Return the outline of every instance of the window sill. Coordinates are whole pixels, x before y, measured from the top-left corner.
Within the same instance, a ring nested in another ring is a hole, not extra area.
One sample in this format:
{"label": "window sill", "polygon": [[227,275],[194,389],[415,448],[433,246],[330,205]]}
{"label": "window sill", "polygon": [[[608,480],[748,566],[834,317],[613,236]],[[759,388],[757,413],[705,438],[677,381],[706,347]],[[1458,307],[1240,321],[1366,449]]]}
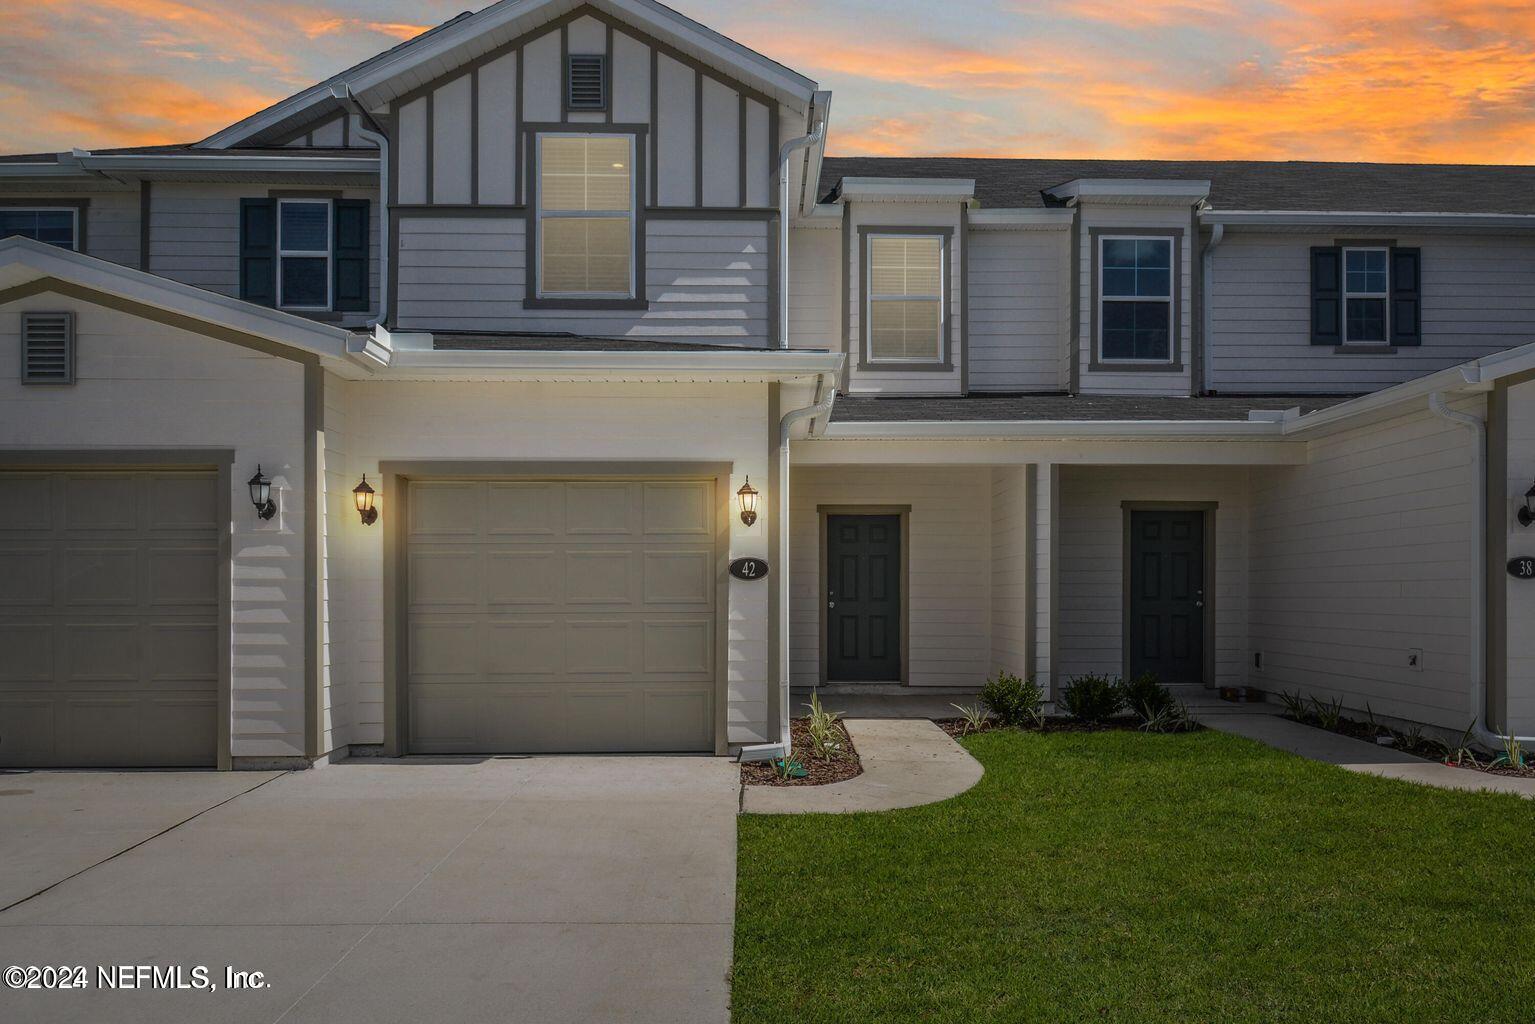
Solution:
{"label": "window sill", "polygon": [[952,373],[955,365],[949,360],[931,362],[871,361],[860,359],[856,368],[861,373],[909,372]]}
{"label": "window sill", "polygon": [[1089,363],[1088,371],[1098,373],[1139,373],[1143,372],[1158,373],[1183,373],[1186,367],[1180,363],[1104,362],[1095,360]]}
{"label": "window sill", "polygon": [[650,302],[644,299],[622,298],[527,298],[522,303],[524,310],[625,310],[642,311],[650,309]]}
{"label": "window sill", "polygon": [[1334,354],[1357,355],[1388,355],[1397,353],[1397,346],[1384,343],[1353,343],[1333,346]]}

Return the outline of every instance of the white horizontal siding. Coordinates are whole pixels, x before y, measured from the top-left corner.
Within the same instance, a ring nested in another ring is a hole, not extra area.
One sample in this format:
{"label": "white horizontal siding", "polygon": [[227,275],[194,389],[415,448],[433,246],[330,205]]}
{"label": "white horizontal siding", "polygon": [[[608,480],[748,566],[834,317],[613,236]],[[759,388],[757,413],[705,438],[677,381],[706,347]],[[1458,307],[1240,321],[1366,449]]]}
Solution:
{"label": "white horizontal siding", "polygon": [[875,506],[909,505],[908,623],[909,681],[914,686],[978,687],[990,669],[990,526],[991,478],[989,468],[807,467],[793,470],[791,491],[790,621],[792,682],[796,687],[816,684],[820,673],[820,603],[823,593],[823,562],[818,505]]}
{"label": "white horizontal siding", "polygon": [[838,324],[841,317],[842,277],[839,265],[841,256],[842,236],[840,229],[798,229],[790,231],[790,297],[789,310],[790,348],[837,349],[841,343]]}
{"label": "white horizontal siding", "polygon": [[[1535,241],[1513,236],[1392,236],[1398,245],[1421,247],[1423,344],[1398,348],[1394,353],[1345,354],[1334,347],[1310,345],[1310,247],[1334,244],[1335,235],[1229,234],[1215,253],[1211,299],[1212,340],[1211,387],[1230,392],[1362,392],[1376,390],[1496,351],[1535,341]],[[1371,237],[1371,233],[1352,231],[1349,238]]]}
{"label": "white horizontal siding", "polygon": [[1052,391],[1065,389],[1059,373],[1062,328],[1069,311],[1061,299],[1060,283],[1069,259],[1070,233],[1053,231],[972,231],[969,235],[968,295],[964,297],[969,316],[969,388],[974,391]]}
{"label": "white horizontal siding", "polygon": [[1030,670],[1026,662],[1029,600],[1028,513],[1027,472],[1024,466],[994,467],[990,472],[991,516],[990,582],[991,588],[991,655],[989,672],[1004,671],[1027,676]]}
{"label": "white horizontal siding", "polygon": [[769,308],[768,226],[764,220],[647,220],[645,227],[645,294],[651,305],[648,310],[522,310],[526,287],[526,228],[522,218],[413,217],[401,218],[397,315],[403,328],[472,331],[568,332],[585,335],[683,340],[762,347],[767,343]]}
{"label": "white horizontal siding", "polygon": [[[1489,567],[1504,588],[1506,605],[1506,630],[1507,728],[1520,735],[1535,735],[1535,627],[1535,584],[1502,574],[1502,567],[1494,565]],[[1535,537],[1531,537],[1532,529],[1518,523],[1515,507],[1535,476],[1535,382],[1527,382],[1510,388],[1508,392],[1508,454],[1506,466],[1489,468],[1492,474],[1504,472],[1509,499],[1503,511],[1503,527],[1510,557],[1535,553]]]}
{"label": "white horizontal siding", "polygon": [[[1342,699],[1346,707],[1461,730],[1469,722],[1468,613],[1471,604],[1470,441],[1466,432],[1424,410],[1312,443],[1308,465],[1270,468],[1254,474],[1251,644],[1264,658],[1251,680],[1263,689]],[[1424,650],[1421,671],[1407,667],[1409,649]]]}

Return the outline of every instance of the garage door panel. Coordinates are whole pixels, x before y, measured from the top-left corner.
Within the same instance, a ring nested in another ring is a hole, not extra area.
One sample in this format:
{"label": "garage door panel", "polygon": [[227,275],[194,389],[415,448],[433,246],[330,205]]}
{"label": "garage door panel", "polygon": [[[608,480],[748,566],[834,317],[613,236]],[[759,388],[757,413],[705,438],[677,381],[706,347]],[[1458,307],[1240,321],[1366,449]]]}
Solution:
{"label": "garage door panel", "polygon": [[472,548],[415,550],[411,555],[408,575],[409,583],[409,601],[411,606],[438,609],[476,607],[482,603],[483,583],[482,578],[483,552]]}
{"label": "garage door panel", "polygon": [[563,512],[563,494],[559,484],[552,482],[502,482],[488,484],[488,500],[495,513],[488,525],[487,533],[492,536],[552,536],[559,532],[558,528]]}
{"label": "garage door panel", "polygon": [[684,550],[646,550],[643,555],[643,600],[648,604],[687,604],[706,605],[713,600],[712,552],[706,549],[688,549]]}
{"label": "garage door panel", "polygon": [[52,476],[47,474],[11,473],[0,479],[0,538],[9,532],[21,531],[47,533],[52,530]]}
{"label": "garage door panel", "polygon": [[81,767],[210,766],[216,761],[219,598],[218,594],[217,475],[205,471],[133,470],[0,473],[0,655],[0,765]]}
{"label": "garage door panel", "polygon": [[28,607],[44,609],[53,605],[53,566],[56,554],[50,549],[12,547],[0,550],[0,605],[18,608]]}
{"label": "garage door panel", "polygon": [[134,607],[140,603],[139,571],[141,548],[137,546],[66,547],[63,552],[62,572],[60,578],[62,604],[70,608],[110,607]]}
{"label": "garage door panel", "polygon": [[[713,748],[714,603],[718,560],[712,544],[712,483],[704,481],[455,481],[428,487],[436,500],[449,491],[477,506],[452,518],[439,507],[424,518],[435,531],[474,523],[474,537],[412,532],[408,540],[410,642],[408,696],[410,750],[448,753],[707,750]],[[412,520],[418,486],[411,484]]]}
{"label": "garage door panel", "polygon": [[612,604],[629,605],[635,603],[639,551],[623,548],[584,548],[565,552],[564,561],[565,603],[572,605]]}
{"label": "garage door panel", "polygon": [[648,482],[644,484],[643,507],[644,532],[649,536],[708,536],[712,534],[711,485],[700,481]]}
{"label": "garage door panel", "polygon": [[482,503],[483,484],[468,482],[423,482],[412,485],[409,530],[411,538],[436,538],[471,537],[479,534],[479,515]]}

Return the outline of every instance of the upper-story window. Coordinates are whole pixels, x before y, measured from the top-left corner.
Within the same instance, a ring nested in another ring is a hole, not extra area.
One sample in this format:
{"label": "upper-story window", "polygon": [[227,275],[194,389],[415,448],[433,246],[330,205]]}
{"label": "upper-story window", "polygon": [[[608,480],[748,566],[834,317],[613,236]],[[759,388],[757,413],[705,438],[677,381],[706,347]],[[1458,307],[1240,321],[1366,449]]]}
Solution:
{"label": "upper-story window", "polygon": [[943,361],[944,290],[943,286],[945,255],[942,235],[872,234],[867,237],[867,360],[872,363],[934,363]]}
{"label": "upper-story window", "polygon": [[329,200],[281,199],[278,203],[278,236],[279,284],[278,307],[305,310],[328,310],[331,305],[331,204]]}
{"label": "upper-story window", "polygon": [[1388,251],[1386,247],[1344,248],[1344,272],[1345,326],[1344,342],[1349,343],[1384,343],[1388,336],[1388,300],[1389,296]]}
{"label": "upper-story window", "polygon": [[1173,296],[1173,239],[1166,237],[1100,236],[1099,269],[1099,350],[1101,362],[1166,363],[1172,360],[1172,327],[1175,315]]}
{"label": "upper-story window", "polygon": [[569,298],[625,299],[634,297],[634,143],[632,135],[581,134],[577,135],[539,134],[538,139],[537,225],[539,242],[538,297]]}
{"label": "upper-story window", "polygon": [[17,235],[69,249],[77,249],[79,211],[74,208],[37,207],[33,208],[0,208],[0,238]]}

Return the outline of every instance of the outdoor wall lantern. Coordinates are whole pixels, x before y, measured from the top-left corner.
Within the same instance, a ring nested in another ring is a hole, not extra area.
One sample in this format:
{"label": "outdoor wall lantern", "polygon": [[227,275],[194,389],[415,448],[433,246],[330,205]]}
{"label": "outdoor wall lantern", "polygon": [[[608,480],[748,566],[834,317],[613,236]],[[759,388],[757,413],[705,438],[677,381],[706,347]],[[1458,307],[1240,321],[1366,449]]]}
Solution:
{"label": "outdoor wall lantern", "polygon": [[358,486],[353,489],[355,504],[363,525],[370,526],[376,522],[379,513],[374,506],[375,490],[368,484],[365,473]]}
{"label": "outdoor wall lantern", "polygon": [[271,480],[262,473],[259,463],[255,474],[248,482],[250,498],[261,520],[270,520],[276,515],[278,508],[272,495]]}
{"label": "outdoor wall lantern", "polygon": [[757,519],[756,505],[759,492],[751,486],[748,475],[746,481],[737,493],[740,509],[740,517],[743,524],[749,527],[753,525]]}
{"label": "outdoor wall lantern", "polygon": [[1535,523],[1535,483],[1525,494],[1523,507],[1518,510],[1517,519],[1522,526],[1528,527]]}

